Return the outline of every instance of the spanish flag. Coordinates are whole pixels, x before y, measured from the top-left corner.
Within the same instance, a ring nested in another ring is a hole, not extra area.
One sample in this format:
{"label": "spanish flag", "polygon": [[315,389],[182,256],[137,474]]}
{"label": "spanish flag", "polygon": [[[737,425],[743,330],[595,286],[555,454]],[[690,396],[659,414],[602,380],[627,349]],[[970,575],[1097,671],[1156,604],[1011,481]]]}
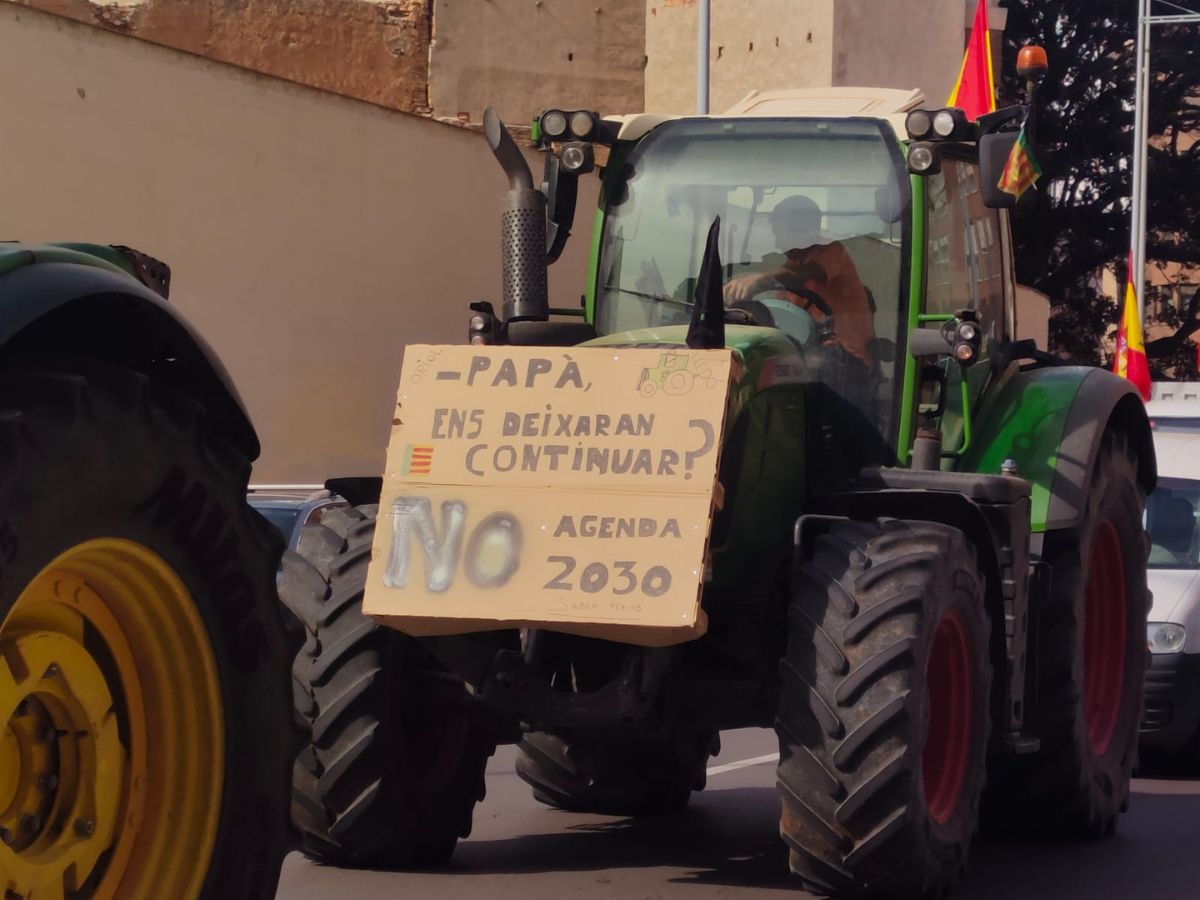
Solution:
{"label": "spanish flag", "polygon": [[1012,148],[997,186],[1000,190],[1010,194],[1019,199],[1024,192],[1033,186],[1042,175],[1042,171],[1033,154],[1026,135],[1024,127],[1022,127]]}
{"label": "spanish flag", "polygon": [[996,107],[992,57],[987,14],[987,0],[978,0],[977,9],[959,75],[947,105],[962,108],[972,122],[982,115],[995,111]]}
{"label": "spanish flag", "polygon": [[1113,372],[1131,381],[1138,390],[1144,401],[1149,401],[1151,393],[1151,381],[1143,337],[1142,326],[1138,313],[1137,295],[1133,280],[1132,252],[1128,268],[1129,274],[1126,287],[1123,312],[1117,335],[1117,341],[1113,367]]}

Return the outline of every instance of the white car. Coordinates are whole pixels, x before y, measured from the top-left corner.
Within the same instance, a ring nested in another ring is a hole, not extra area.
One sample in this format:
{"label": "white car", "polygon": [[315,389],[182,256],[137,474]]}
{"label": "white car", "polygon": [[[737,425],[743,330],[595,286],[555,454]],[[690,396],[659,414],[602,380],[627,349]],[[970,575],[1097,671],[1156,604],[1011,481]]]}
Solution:
{"label": "white car", "polygon": [[1147,406],[1153,424],[1159,478],[1157,487],[1148,499],[1146,521],[1151,543],[1147,577],[1153,598],[1148,627],[1148,644],[1152,655],[1145,686],[1145,705],[1141,731],[1141,746],[1145,751],[1175,754],[1184,749],[1200,763],[1200,530],[1197,519],[1200,509],[1200,399],[1183,384],[1161,386],[1174,392],[1165,398],[1160,390]]}

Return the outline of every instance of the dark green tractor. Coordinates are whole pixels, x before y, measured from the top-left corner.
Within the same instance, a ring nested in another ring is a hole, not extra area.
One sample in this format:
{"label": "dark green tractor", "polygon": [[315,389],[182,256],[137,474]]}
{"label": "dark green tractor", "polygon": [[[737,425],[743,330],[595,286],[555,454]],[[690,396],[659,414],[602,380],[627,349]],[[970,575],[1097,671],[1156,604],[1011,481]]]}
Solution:
{"label": "dark green tractor", "polygon": [[[1051,834],[1108,835],[1128,802],[1146,654],[1144,498],[1156,480],[1147,416],[1131,385],[1102,370],[1065,365],[1019,337],[1007,208],[1015,198],[994,188],[1021,125],[1033,122],[1033,101],[968,123],[959,111],[919,111],[919,96],[893,90],[761,94],[725,117],[600,116],[587,111],[548,110],[534,123],[533,138],[549,157],[539,186],[498,117],[486,116],[485,135],[511,181],[504,224],[505,288],[502,309],[473,303],[472,343],[731,349],[742,373],[730,391],[702,602],[709,626],[702,638],[653,649],[537,628],[414,639],[363,616],[361,604],[378,509],[379,480],[343,484],[358,507],[327,516],[285,561],[282,598],[304,623],[308,639],[293,668],[298,711],[311,733],[295,769],[294,816],[311,857],[339,863],[392,865],[444,860],[469,829],[487,759],[498,742],[519,741],[518,774],[552,807],[635,815],[678,810],[703,783],[722,729],[773,726],[779,738],[780,831],[794,872],[809,890],[848,896],[938,894],[960,873],[978,824]],[[573,224],[577,178],[595,169],[601,180],[586,293],[579,308],[549,308],[545,265],[557,257]],[[669,357],[641,386],[666,392],[677,375]]]}
{"label": "dark green tractor", "polygon": [[258,439],[219,361],[166,300],[170,272],[164,264],[124,246],[0,244],[0,890],[6,898],[79,897],[272,898],[288,840],[286,771],[293,751],[285,659],[290,654],[273,584],[282,542],[244,501],[250,463],[259,453]]}

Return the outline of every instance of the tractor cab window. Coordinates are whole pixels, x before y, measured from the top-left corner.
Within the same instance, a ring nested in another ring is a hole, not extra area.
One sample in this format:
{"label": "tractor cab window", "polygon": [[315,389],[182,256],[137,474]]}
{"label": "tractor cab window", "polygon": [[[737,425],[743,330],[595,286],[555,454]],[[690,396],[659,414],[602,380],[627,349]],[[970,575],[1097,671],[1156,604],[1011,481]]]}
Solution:
{"label": "tractor cab window", "polygon": [[[896,137],[876,120],[744,119],[673,120],[657,127],[635,147],[605,183],[605,213],[597,276],[595,322],[600,335],[688,324],[710,225],[720,216],[720,251],[726,308],[743,310],[748,324],[780,330],[794,342],[808,382],[820,382],[868,417],[875,433],[892,436],[895,365],[891,351],[900,338],[911,195]],[[854,365],[825,365],[829,358],[839,356]]]}
{"label": "tractor cab window", "polygon": [[[980,189],[979,170],[976,162],[946,156],[940,172],[926,177],[926,272],[924,313],[951,316],[967,308],[977,314],[982,332],[980,359],[966,371],[969,400],[973,402],[985,389],[992,369],[986,362],[1010,334],[1012,303],[1011,249],[1006,246],[1007,223],[998,211],[985,207]],[[961,388],[964,372],[957,362],[949,359],[943,362],[947,375],[947,401],[942,423],[942,441],[947,450],[961,448],[965,439]]]}
{"label": "tractor cab window", "polygon": [[926,177],[928,211],[927,226],[927,267],[925,312],[952,315],[965,308],[975,310],[982,326],[984,338],[983,357],[987,355],[1006,338],[1008,329],[1005,311],[1007,254],[1002,242],[1003,224],[998,211],[985,208],[980,190],[978,166],[974,162],[945,158],[940,173]]}

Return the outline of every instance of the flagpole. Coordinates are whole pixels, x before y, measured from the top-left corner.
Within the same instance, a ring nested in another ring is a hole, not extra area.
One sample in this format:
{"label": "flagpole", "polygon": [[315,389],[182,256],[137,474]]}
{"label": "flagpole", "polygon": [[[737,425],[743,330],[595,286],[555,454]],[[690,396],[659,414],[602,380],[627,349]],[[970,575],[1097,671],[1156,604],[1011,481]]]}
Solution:
{"label": "flagpole", "polygon": [[1151,9],[1152,0],[1138,0],[1138,16],[1136,50],[1134,150],[1132,163],[1131,242],[1133,258],[1131,279],[1135,285],[1140,321],[1144,321],[1145,312],[1146,228],[1148,201],[1148,110],[1151,94],[1152,75],[1150,50],[1152,27],[1156,25],[1200,24],[1200,13],[1189,12],[1186,8],[1168,0],[1160,0],[1161,4],[1186,14],[1154,15]]}
{"label": "flagpole", "polygon": [[697,81],[697,114],[704,115],[709,114],[710,80],[709,70],[710,60],[710,0],[700,0],[698,7]]}
{"label": "flagpole", "polygon": [[1136,55],[1134,147],[1132,165],[1131,244],[1133,257],[1130,278],[1135,287],[1139,322],[1145,319],[1145,257],[1147,182],[1148,112],[1151,74],[1150,67],[1150,0],[1138,0]]}

